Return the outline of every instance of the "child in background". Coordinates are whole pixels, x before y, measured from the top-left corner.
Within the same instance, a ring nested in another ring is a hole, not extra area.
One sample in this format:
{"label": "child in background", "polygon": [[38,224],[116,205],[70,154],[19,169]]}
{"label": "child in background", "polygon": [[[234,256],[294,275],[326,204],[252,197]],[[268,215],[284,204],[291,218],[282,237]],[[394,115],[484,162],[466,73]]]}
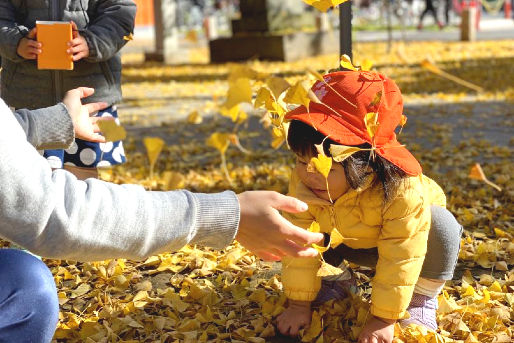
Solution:
{"label": "child in background", "polygon": [[[1,93],[4,100],[10,107],[34,109],[52,106],[59,102],[67,91],[81,86],[94,88],[96,93],[85,101],[90,102],[106,102],[109,107],[97,113],[98,117],[110,116],[118,118],[115,104],[121,100],[121,59],[118,51],[127,43],[127,37],[133,32],[136,9],[135,3],[130,0],[88,0],[46,1],[0,0],[0,54],[2,58]],[[97,167],[124,163],[125,159],[122,142],[94,143],[76,139],[74,144],[67,150],[46,150],[45,154],[52,168],[64,168],[69,170],[79,178],[97,177]],[[35,20],[60,21],[73,21],[73,37],[68,50],[74,61],[74,71],[37,70],[37,55],[46,48],[36,41]]]}
{"label": "child in background", "polygon": [[[436,331],[437,296],[447,280],[451,280],[457,260],[462,229],[450,212],[445,209],[446,201],[444,193],[434,181],[423,175],[418,161],[397,141],[395,131],[402,119],[403,103],[400,91],[393,81],[376,72],[349,71],[331,73],[324,76],[325,83],[319,81],[311,88],[322,103],[311,102],[308,111],[303,105],[285,115],[290,122],[288,144],[298,157],[290,182],[289,194],[309,204],[309,211],[299,214],[286,214],[286,218],[297,226],[308,228],[313,221],[317,221],[327,240],[333,229],[337,230],[339,240],[331,242],[330,247],[322,256],[326,262],[343,269],[343,277],[336,281],[322,281],[317,272],[321,264],[320,258],[301,259],[284,257],[282,261],[282,280],[285,293],[288,298],[288,307],[278,318],[278,328],[282,334],[296,335],[301,327],[309,324],[311,317],[311,304],[344,297],[351,286],[357,284],[351,273],[342,263],[343,259],[357,264],[377,268],[372,283],[371,314],[359,337],[359,342],[391,342],[394,334],[394,323],[399,320],[402,325],[416,323]],[[321,144],[326,156],[336,157],[334,145],[354,146],[362,149],[338,163],[334,161],[327,182],[321,174],[308,167],[312,157],[319,156],[314,144]],[[378,128],[372,138],[364,121],[368,113],[378,113]]]}

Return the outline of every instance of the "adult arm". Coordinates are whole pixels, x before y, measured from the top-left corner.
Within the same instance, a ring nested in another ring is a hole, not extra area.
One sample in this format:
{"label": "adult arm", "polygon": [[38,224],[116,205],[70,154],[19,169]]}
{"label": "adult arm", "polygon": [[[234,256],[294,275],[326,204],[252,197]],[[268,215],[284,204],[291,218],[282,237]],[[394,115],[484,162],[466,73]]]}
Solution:
{"label": "adult arm", "polygon": [[71,174],[63,170],[51,171],[46,161],[27,141],[24,131],[4,103],[0,101],[0,119],[3,131],[0,137],[0,183],[2,190],[0,194],[0,236],[45,257],[79,260],[98,260],[117,257],[141,259],[156,253],[178,249],[188,243],[196,243],[222,249],[235,238],[239,221],[239,205],[236,195],[231,192],[212,194],[194,194],[187,191],[165,192],[148,192],[136,185],[115,185],[94,179],[79,181]]}
{"label": "adult arm", "polygon": [[43,150],[46,149],[66,149],[73,143],[74,137],[74,129],[72,119],[68,113],[66,106],[62,103],[48,108],[33,110],[22,109],[14,111],[13,114],[25,133],[27,141],[37,149]]}
{"label": "adult arm", "polygon": [[22,25],[17,25],[15,21],[16,16],[14,7],[9,0],[0,0],[0,54],[4,58],[6,58],[14,62],[22,62],[24,59],[17,54],[17,49],[20,39],[24,37],[28,34],[29,30],[28,28]]}
{"label": "adult arm", "polygon": [[89,50],[89,56],[85,61],[94,62],[104,61],[113,57],[128,41],[123,37],[129,36],[133,32],[135,23],[136,5],[132,0],[105,0],[103,1],[98,1],[95,7],[88,9],[88,14],[92,19],[86,30],[81,30],[80,34],[85,37]]}

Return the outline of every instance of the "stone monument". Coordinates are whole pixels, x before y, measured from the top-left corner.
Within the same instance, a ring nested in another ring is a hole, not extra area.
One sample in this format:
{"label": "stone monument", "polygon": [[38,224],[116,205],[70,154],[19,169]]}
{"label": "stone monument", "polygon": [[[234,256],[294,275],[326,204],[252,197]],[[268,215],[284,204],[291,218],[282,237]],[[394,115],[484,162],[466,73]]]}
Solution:
{"label": "stone monument", "polygon": [[[338,32],[332,30],[328,31],[316,29],[316,17],[319,13],[312,7],[307,10],[305,4],[299,0],[240,0],[241,19],[232,20],[232,37],[216,39],[209,42],[211,62],[216,63],[246,60],[254,58],[268,60],[291,61],[310,56],[329,53],[339,53]],[[310,32],[301,32],[305,28],[310,28]]]}

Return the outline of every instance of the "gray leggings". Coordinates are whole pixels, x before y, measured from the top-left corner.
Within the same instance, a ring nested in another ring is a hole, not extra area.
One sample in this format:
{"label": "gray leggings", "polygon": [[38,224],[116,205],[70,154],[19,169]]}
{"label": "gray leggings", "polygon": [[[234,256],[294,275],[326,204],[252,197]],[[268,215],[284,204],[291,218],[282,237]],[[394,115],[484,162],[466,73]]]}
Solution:
{"label": "gray leggings", "polygon": [[[444,280],[451,280],[453,276],[454,270],[457,262],[462,232],[462,227],[455,218],[449,211],[442,207],[433,205],[431,208],[432,221],[428,239],[427,252],[423,265],[420,276],[426,278]],[[332,265],[338,266],[343,259],[356,264],[368,267],[374,268],[378,260],[378,252],[377,248],[365,249],[353,249],[343,244],[341,244],[334,249],[330,249],[323,254],[324,260]]]}

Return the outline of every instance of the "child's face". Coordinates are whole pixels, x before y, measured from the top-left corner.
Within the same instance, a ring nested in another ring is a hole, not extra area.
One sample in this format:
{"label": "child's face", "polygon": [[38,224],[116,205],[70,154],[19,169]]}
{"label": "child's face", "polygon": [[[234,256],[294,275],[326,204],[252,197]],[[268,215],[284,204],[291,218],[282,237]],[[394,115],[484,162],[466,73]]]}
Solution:
{"label": "child's face", "polygon": [[[310,156],[303,156],[297,155],[296,170],[301,182],[306,186],[319,198],[329,201],[330,200],[327,190],[327,184],[324,176],[317,172],[310,172],[306,170],[311,158]],[[328,183],[331,199],[334,201],[348,191],[349,187],[346,178],[343,166],[339,163],[333,162],[332,167],[328,176]]]}

